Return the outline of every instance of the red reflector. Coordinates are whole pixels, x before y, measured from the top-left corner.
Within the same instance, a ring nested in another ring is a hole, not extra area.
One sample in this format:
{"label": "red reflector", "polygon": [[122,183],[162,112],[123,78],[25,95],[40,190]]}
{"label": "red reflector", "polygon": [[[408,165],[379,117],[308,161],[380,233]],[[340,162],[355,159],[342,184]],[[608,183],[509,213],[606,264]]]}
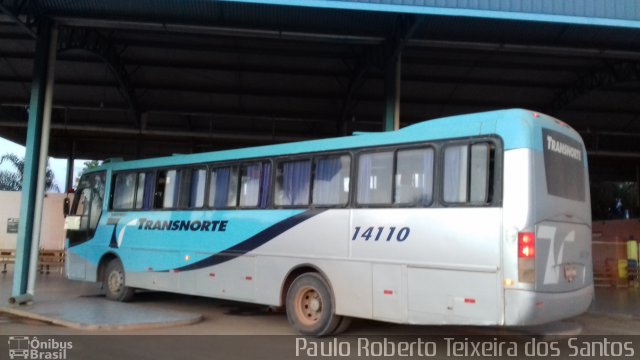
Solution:
{"label": "red reflector", "polygon": [[518,258],[535,258],[535,237],[534,233],[530,233],[518,233]]}
{"label": "red reflector", "polygon": [[476,302],[476,300],[471,298],[465,298],[464,301],[465,303],[470,304],[475,304]]}
{"label": "red reflector", "polygon": [[215,277],[217,275],[214,273],[209,273],[210,278],[211,277]]}
{"label": "red reflector", "polygon": [[252,280],[252,277],[251,276],[247,276],[246,275],[245,280],[250,280],[248,281]]}
{"label": "red reflector", "polygon": [[393,293],[393,291],[391,290],[384,290],[384,294],[387,295],[392,295]]}

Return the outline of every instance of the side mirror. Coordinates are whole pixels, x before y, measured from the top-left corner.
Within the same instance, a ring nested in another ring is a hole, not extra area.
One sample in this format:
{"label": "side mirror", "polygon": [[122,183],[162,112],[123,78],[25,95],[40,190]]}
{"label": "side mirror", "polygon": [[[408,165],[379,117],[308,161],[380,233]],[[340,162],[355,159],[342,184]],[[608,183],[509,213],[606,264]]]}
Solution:
{"label": "side mirror", "polygon": [[69,216],[70,208],[70,200],[67,196],[63,201],[63,213],[65,218],[68,214]]}
{"label": "side mirror", "polygon": [[66,196],[64,200],[63,201],[63,212],[65,218],[70,212],[70,202],[69,195],[74,194],[74,190],[75,189],[71,188],[66,192]]}

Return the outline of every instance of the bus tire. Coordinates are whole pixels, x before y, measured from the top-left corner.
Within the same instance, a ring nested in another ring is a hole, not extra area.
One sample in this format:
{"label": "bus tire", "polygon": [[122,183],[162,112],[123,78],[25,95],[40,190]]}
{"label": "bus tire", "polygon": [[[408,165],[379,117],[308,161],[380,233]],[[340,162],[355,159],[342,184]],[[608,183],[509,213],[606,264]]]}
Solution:
{"label": "bus tire", "polygon": [[106,296],[108,299],[124,302],[131,301],[134,295],[135,289],[125,285],[125,273],[121,261],[118,259],[112,259],[106,266],[103,278]]}
{"label": "bus tire", "polygon": [[337,335],[341,334],[347,330],[350,326],[352,322],[353,318],[346,316],[342,316],[342,318],[339,323],[336,329],[334,330],[333,335]]}
{"label": "bus tire", "polygon": [[324,336],[332,334],[340,323],[342,317],[335,315],[334,303],[332,294],[326,281],[317,273],[306,273],[297,277],[293,282],[288,290],[286,298],[286,310],[288,321],[299,334],[307,335]]}

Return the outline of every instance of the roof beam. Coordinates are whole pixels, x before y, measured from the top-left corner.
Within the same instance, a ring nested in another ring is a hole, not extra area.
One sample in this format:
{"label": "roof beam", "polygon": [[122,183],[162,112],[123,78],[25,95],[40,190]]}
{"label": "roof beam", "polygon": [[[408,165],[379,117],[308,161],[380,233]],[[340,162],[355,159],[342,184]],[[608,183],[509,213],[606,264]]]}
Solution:
{"label": "roof beam", "polygon": [[640,62],[623,62],[612,64],[603,64],[603,66],[590,72],[586,73],[580,75],[575,83],[564,89],[556,95],[553,103],[550,107],[550,113],[553,114],[568,106],[579,98],[598,89],[606,89],[611,87],[617,83],[627,82],[631,82],[640,80]]}
{"label": "roof beam", "polygon": [[62,52],[79,49],[88,51],[96,55],[106,63],[119,85],[118,89],[130,108],[132,118],[134,127],[138,128],[141,124],[140,117],[140,110],[133,85],[121,56],[124,49],[118,49],[115,43],[110,40],[97,31],[92,29],[60,27],[60,38],[58,48],[58,52]]}

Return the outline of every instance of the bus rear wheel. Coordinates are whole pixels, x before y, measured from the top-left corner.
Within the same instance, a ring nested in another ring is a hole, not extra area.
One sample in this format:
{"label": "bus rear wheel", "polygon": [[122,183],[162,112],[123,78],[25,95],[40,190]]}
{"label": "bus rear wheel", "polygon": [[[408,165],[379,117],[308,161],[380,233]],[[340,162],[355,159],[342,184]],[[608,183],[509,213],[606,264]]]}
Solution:
{"label": "bus rear wheel", "polygon": [[299,276],[292,283],[287,293],[286,302],[286,307],[287,317],[290,323],[300,334],[307,335],[324,336],[332,334],[337,328],[342,318],[343,317],[335,315],[334,304],[332,294],[326,281],[317,273],[307,273]]}
{"label": "bus rear wheel", "polygon": [[113,259],[107,264],[103,277],[104,286],[106,290],[106,297],[113,300],[124,302],[132,301],[135,289],[125,285],[125,273],[121,262],[117,259]]}

